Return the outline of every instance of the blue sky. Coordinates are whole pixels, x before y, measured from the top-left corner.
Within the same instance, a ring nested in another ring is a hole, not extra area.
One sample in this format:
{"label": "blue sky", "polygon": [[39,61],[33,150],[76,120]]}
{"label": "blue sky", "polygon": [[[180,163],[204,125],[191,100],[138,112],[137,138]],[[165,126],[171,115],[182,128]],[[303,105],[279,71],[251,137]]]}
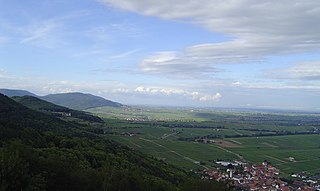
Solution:
{"label": "blue sky", "polygon": [[52,93],[81,91],[94,94],[127,104],[141,104],[183,106],[278,108],[287,109],[320,110],[320,26],[318,22],[320,15],[320,2],[316,0],[304,1],[283,0],[279,2],[268,0],[228,0],[222,1],[214,0],[184,1],[180,0],[164,1],[136,0],[30,0],[23,1],[12,0],[0,0],[0,88],[25,89],[41,95]]}

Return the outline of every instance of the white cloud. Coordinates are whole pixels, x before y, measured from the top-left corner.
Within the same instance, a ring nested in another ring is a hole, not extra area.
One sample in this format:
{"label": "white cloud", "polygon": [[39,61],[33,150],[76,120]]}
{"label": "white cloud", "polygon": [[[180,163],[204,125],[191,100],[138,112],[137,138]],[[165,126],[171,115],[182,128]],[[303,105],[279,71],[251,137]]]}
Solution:
{"label": "white cloud", "polygon": [[208,74],[215,72],[221,71],[210,65],[208,65],[203,61],[201,62],[199,57],[184,57],[180,55],[176,52],[158,52],[153,55],[143,60],[139,66],[141,70],[147,73],[154,74],[159,74],[163,76],[173,76],[179,78],[197,78],[208,77]]}
{"label": "white cloud", "polygon": [[146,87],[141,86],[137,87],[134,91],[139,93],[156,94],[162,94],[166,95],[179,94],[183,95],[187,93],[186,91],[180,89],[168,88],[152,87]]}
{"label": "white cloud", "polygon": [[234,82],[230,85],[235,86],[241,86],[241,82],[237,81],[235,82]]}
{"label": "white cloud", "polygon": [[146,94],[151,95],[156,95],[175,96],[181,96],[186,97],[190,99],[197,100],[202,102],[213,101],[220,101],[218,100],[222,97],[220,93],[217,93],[213,95],[206,94],[197,92],[198,91],[188,91],[180,89],[172,88],[153,87],[149,87],[139,86],[134,91],[134,92]]}
{"label": "white cloud", "polygon": [[[51,80],[41,77],[20,77],[11,75],[4,70],[0,69],[0,88],[26,89],[40,95],[44,95],[54,93],[80,92],[96,94],[115,101],[121,98],[123,102],[130,103],[130,100],[135,99],[142,101],[145,99],[151,99],[153,103],[156,100],[162,100],[155,104],[164,104],[172,101],[173,100],[177,100],[181,103],[187,103],[191,101],[195,103],[206,102],[218,102],[222,96],[218,93],[212,94],[195,91],[186,90],[181,88],[169,87],[161,87],[144,85],[138,86],[135,84],[125,84],[115,81],[111,81],[91,82],[63,80]],[[174,105],[174,101],[170,104]]]}
{"label": "white cloud", "polygon": [[216,101],[220,99],[222,97],[220,93],[216,93],[215,95],[204,95],[199,98],[200,101],[205,101],[203,102],[210,101]]}
{"label": "white cloud", "polygon": [[290,67],[282,69],[278,69],[270,71],[268,71],[268,76],[270,76],[277,79],[281,79],[298,80],[296,79],[307,81],[320,81],[320,61],[305,61],[303,62],[299,62],[295,64]]}
{"label": "white cloud", "polygon": [[309,80],[320,80],[320,61],[315,61],[311,62],[302,62],[297,64],[292,67],[285,69],[284,72],[289,74],[292,78],[297,78]]}
{"label": "white cloud", "polygon": [[[11,75],[4,71],[1,71],[8,77],[4,78],[0,77],[0,88],[23,89],[28,90],[39,95],[45,95],[49,93],[70,92],[78,91],[98,95],[108,99],[126,104],[151,105],[193,106],[239,107],[249,103],[255,107],[263,105],[270,105],[274,108],[295,108],[299,107],[310,108],[319,108],[320,85],[312,87],[305,85],[296,85],[286,86],[291,89],[284,89],[281,84],[275,87],[274,84],[250,84],[242,83],[241,87],[229,87],[213,86],[209,84],[200,84],[192,86],[185,86],[182,84],[178,87],[172,87],[154,86],[143,84],[138,86],[134,83],[130,84],[126,84],[115,81],[98,81],[100,82],[59,80],[53,81],[46,78],[36,77],[19,77]],[[212,93],[213,89],[217,92]]]}
{"label": "white cloud", "polygon": [[293,53],[302,53],[312,51],[319,51],[320,43],[320,26],[317,21],[320,16],[320,1],[315,0],[305,1],[300,1],[284,0],[280,1],[262,0],[228,0],[224,1],[216,0],[204,0],[192,1],[178,0],[170,1],[166,0],[162,1],[136,0],[99,0],[102,2],[107,3],[119,8],[150,16],[154,16],[170,20],[186,21],[198,25],[200,25],[211,31],[225,35],[229,39],[223,42],[202,44],[186,47],[183,51],[166,53],[160,52],[143,60],[140,65],[141,69],[146,72],[174,77],[183,73],[192,73],[196,75],[216,72],[215,68],[217,64],[224,64],[247,63],[266,60],[268,56],[292,54]]}
{"label": "white cloud", "polygon": [[115,88],[117,89],[112,89],[111,92],[114,93],[129,93],[130,91],[130,89],[124,88]]}

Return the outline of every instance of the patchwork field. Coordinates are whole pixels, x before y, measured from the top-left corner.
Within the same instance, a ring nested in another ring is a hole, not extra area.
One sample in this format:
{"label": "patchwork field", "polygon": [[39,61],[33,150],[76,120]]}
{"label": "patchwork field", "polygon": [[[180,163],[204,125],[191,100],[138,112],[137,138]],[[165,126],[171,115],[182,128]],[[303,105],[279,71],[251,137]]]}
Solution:
{"label": "patchwork field", "polygon": [[311,174],[318,173],[320,172],[320,135],[290,135],[292,136],[269,137],[247,138],[239,138],[235,140],[240,143],[241,143],[241,147],[233,148],[229,148],[234,152],[238,153],[248,160],[257,163],[266,160],[270,162],[275,166],[282,170],[282,172],[289,176],[292,173],[307,172]]}
{"label": "patchwork field", "polygon": [[[320,119],[319,114],[276,113],[238,112],[207,111],[209,112],[177,109],[142,108],[140,114],[140,118],[134,118],[139,115],[135,113],[129,113],[128,109],[121,108],[116,111],[109,108],[97,108],[89,110],[102,117],[107,117],[104,129],[108,137],[132,148],[151,155],[159,159],[186,169],[197,169],[212,168],[219,167],[215,163],[216,160],[227,160],[244,159],[253,163],[269,162],[281,170],[281,175],[285,177],[289,177],[291,173],[295,173],[304,172],[310,174],[316,174],[320,173],[320,140],[319,129]],[[139,111],[136,107],[133,111]],[[125,115],[120,113],[125,111]]]}

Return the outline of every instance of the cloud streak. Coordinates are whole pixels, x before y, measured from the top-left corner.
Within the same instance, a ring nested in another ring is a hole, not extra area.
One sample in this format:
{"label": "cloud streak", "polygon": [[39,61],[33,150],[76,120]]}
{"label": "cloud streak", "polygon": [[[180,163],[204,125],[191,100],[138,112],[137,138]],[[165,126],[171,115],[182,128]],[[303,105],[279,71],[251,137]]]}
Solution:
{"label": "cloud streak", "polygon": [[207,1],[203,0],[195,1],[184,1],[180,0],[168,1],[126,0],[101,0],[102,2],[110,4],[116,7],[138,13],[144,15],[153,16],[169,20],[183,21],[202,26],[208,30],[225,35],[228,40],[217,43],[213,43],[199,44],[187,47],[182,52],[157,53],[145,59],[141,62],[140,67],[144,72],[162,75],[164,73],[168,76],[174,77],[181,73],[194,74],[194,76],[206,74],[213,74],[217,72],[217,65],[222,64],[232,64],[258,62],[267,60],[269,56],[275,56],[316,51],[320,50],[320,25],[318,25],[318,19],[320,16],[320,2],[315,0],[301,2],[288,0],[278,1],[263,0],[259,1],[251,0],[243,0],[235,1],[231,0],[221,1],[215,0]]}
{"label": "cloud streak", "polygon": [[287,68],[279,69],[270,71],[269,70],[267,75],[271,76],[272,78],[281,79],[294,80],[313,81],[320,81],[320,61],[302,61],[304,62],[299,62]]}
{"label": "cloud streak", "polygon": [[58,22],[51,20],[44,22],[40,24],[34,25],[24,29],[24,36],[26,36],[21,39],[20,43],[25,44],[31,44],[41,46],[48,48],[57,46],[57,44],[63,43],[56,37],[57,31],[57,30],[60,26],[60,24],[58,24]]}
{"label": "cloud streak", "polygon": [[210,65],[206,64],[205,58],[193,57],[189,57],[185,55],[180,55],[176,52],[158,52],[153,55],[145,58],[139,66],[142,71],[148,73],[152,74],[156,74],[168,77],[184,78],[188,79],[193,78],[199,78],[208,77],[209,74],[219,72],[220,70]]}
{"label": "cloud streak", "polygon": [[137,49],[134,49],[132,50],[131,50],[118,54],[110,56],[109,58],[114,59],[121,59],[131,56],[131,55],[136,53],[141,50]]}

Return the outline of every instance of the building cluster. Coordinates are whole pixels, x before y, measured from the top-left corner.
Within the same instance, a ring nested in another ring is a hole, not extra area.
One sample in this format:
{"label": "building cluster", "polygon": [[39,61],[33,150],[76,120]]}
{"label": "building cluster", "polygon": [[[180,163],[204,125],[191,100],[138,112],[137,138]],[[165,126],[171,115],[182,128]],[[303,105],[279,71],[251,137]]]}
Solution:
{"label": "building cluster", "polygon": [[320,191],[320,181],[315,180],[311,181],[303,180],[297,180],[293,181],[289,184],[285,181],[280,179],[279,174],[279,170],[271,165],[265,162],[260,165],[252,165],[247,163],[231,162],[220,161],[216,163],[226,167],[225,170],[205,170],[205,177],[228,183],[228,185],[234,187],[238,190],[259,191]]}
{"label": "building cluster", "polygon": [[143,118],[137,118],[133,117],[131,118],[126,118],[127,121],[134,122],[145,122],[150,120]]}
{"label": "building cluster", "polygon": [[215,142],[216,141],[212,139],[200,138],[199,139],[195,139],[195,142],[207,144],[214,144]]}
{"label": "building cluster", "polygon": [[73,115],[71,113],[67,112],[52,112],[55,116],[62,117],[70,117]]}
{"label": "building cluster", "polygon": [[137,133],[133,132],[122,132],[121,135],[123,136],[127,136],[132,137],[137,135]]}

